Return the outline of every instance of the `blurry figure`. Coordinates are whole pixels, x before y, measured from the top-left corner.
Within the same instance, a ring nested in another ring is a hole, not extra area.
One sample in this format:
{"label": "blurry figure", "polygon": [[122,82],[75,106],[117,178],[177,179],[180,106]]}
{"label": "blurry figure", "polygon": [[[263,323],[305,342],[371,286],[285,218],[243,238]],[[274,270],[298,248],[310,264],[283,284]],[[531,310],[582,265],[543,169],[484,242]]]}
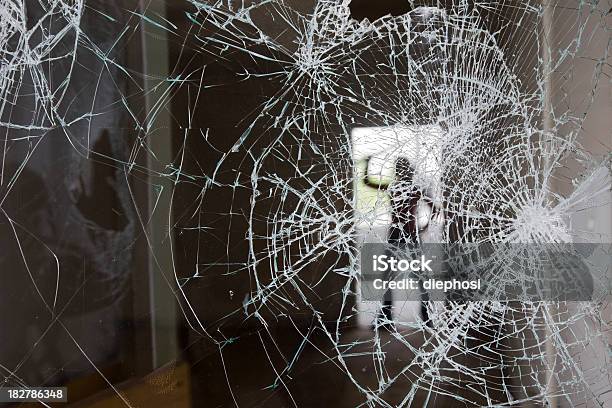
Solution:
{"label": "blurry figure", "polygon": [[[430,218],[434,215],[434,206],[413,183],[414,170],[407,159],[399,157],[395,165],[395,179],[388,189],[391,200],[391,223],[388,236],[388,243],[395,248],[401,249],[421,243],[419,235],[422,230],[427,228]],[[392,291],[387,291],[384,297],[378,320],[383,326],[392,324],[393,319],[392,312]],[[429,300],[427,292],[421,292],[421,318],[430,325],[425,302]],[[392,276],[385,276],[386,280]]]}

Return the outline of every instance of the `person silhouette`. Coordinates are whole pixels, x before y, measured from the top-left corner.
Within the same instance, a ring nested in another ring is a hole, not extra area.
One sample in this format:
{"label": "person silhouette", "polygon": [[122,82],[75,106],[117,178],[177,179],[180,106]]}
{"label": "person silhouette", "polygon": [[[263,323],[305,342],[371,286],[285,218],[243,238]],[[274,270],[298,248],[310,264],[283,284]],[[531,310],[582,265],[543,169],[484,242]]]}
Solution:
{"label": "person silhouette", "polygon": [[[388,189],[391,203],[391,224],[389,228],[387,241],[392,248],[405,249],[420,243],[419,235],[418,214],[419,203],[422,197],[422,192],[413,184],[414,170],[407,158],[400,157],[395,162],[395,177]],[[392,299],[391,291],[387,291],[384,296],[378,320],[380,326],[393,326]],[[421,291],[421,318],[429,324],[426,305],[425,303],[428,299],[427,293]]]}

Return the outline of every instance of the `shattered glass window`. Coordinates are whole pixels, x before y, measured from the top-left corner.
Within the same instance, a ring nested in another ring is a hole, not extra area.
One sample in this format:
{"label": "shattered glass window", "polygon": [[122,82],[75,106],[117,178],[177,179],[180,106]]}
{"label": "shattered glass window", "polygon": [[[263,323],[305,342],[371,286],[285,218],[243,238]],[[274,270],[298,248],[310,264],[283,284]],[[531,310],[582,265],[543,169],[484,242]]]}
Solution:
{"label": "shattered glass window", "polygon": [[[69,403],[96,406],[428,407],[491,406],[612,407],[610,246],[612,242],[612,67],[610,58],[612,3],[604,0],[442,0],[146,0],[0,0],[0,277],[0,370],[3,388],[66,387]],[[388,295],[374,301],[365,295],[364,253],[374,244],[419,247],[479,248],[468,256],[494,271],[486,279],[490,291],[540,275],[544,247],[577,253],[584,274],[564,286],[586,282],[590,296],[576,300],[485,298],[467,301],[450,297],[439,299],[422,290],[407,299]],[[498,248],[482,259],[481,248]]]}

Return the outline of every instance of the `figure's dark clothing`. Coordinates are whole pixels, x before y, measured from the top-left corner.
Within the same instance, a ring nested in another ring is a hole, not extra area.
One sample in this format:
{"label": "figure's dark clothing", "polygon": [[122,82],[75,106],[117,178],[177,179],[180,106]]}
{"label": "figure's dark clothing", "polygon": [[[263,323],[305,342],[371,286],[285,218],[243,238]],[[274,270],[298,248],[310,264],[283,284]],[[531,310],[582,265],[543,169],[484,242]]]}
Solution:
{"label": "figure's dark clothing", "polygon": [[[417,205],[421,197],[421,192],[412,185],[412,180],[413,172],[407,162],[399,162],[396,166],[396,175],[397,179],[393,187],[389,189],[391,201],[391,223],[388,236],[388,243],[397,248],[404,248],[411,245],[415,245],[419,243],[419,233],[417,225]],[[392,302],[391,293],[387,292],[383,299],[383,304],[381,312],[386,320],[392,321]],[[424,302],[421,305],[421,315],[424,321],[428,321],[427,311]],[[427,295],[423,293],[422,300],[427,301]]]}

